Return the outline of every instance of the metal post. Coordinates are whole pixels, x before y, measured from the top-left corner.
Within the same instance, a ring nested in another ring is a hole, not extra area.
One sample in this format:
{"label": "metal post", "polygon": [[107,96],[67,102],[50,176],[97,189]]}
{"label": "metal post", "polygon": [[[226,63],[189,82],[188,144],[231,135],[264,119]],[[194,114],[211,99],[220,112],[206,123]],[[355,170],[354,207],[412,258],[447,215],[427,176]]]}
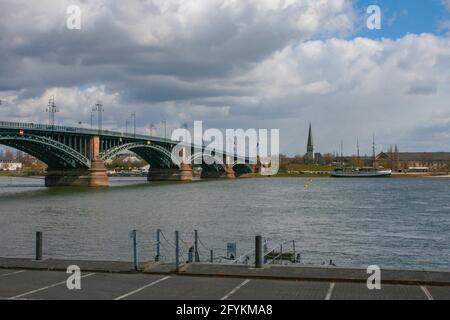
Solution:
{"label": "metal post", "polygon": [[198,247],[198,230],[195,230],[194,234],[195,234],[194,248],[195,258],[195,262],[200,262]]}
{"label": "metal post", "polygon": [[262,237],[261,235],[257,235],[255,238],[255,268],[262,268],[263,266],[263,245]]}
{"label": "metal post", "polygon": [[38,231],[37,233],[36,231],[36,260],[42,260],[42,243],[43,241],[42,232]]}
{"label": "metal post", "polygon": [[160,258],[160,237],[161,229],[157,229],[157,243],[156,254],[155,261],[158,262]]}
{"label": "metal post", "polygon": [[268,249],[268,245],[267,241],[268,240],[264,241],[263,252],[264,252],[264,256],[263,260],[264,264],[266,264],[268,259],[267,260]]}
{"label": "metal post", "polygon": [[280,258],[280,263],[282,263],[283,259],[283,244],[281,244],[280,247],[280,255],[279,260]]}
{"label": "metal post", "polygon": [[214,263],[214,254],[212,248],[210,251],[210,262],[213,263]]}
{"label": "metal post", "polygon": [[133,230],[130,235],[133,240],[133,258],[134,270],[137,270],[138,268],[138,264],[137,247],[137,231],[135,230]]}
{"label": "metal post", "polygon": [[296,255],[295,244],[295,240],[292,241],[293,247],[293,261],[295,264],[296,260]]}
{"label": "metal post", "polygon": [[175,271],[178,272],[179,270],[179,231],[175,231],[175,262],[176,266]]}

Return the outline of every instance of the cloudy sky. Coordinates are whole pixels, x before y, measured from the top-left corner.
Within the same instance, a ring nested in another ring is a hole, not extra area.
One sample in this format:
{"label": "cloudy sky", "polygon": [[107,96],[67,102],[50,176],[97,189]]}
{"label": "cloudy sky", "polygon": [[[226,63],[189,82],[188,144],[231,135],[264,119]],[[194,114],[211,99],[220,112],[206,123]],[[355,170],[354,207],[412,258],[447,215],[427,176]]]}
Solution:
{"label": "cloudy sky", "polygon": [[[396,143],[402,151],[450,151],[450,0],[359,0],[121,0],[0,0],[0,120],[46,123],[45,109],[49,98],[54,94],[59,111],[56,115],[56,124],[90,126],[91,106],[100,99],[105,107],[105,128],[125,131],[125,122],[132,112],[137,112],[138,133],[148,132],[148,125],[154,123],[159,134],[163,135],[163,119],[167,121],[168,131],[188,121],[203,120],[205,127],[224,128],[280,128],[281,152],[293,155],[305,152],[308,122],[312,121],[317,151],[323,152],[338,151],[341,139],[346,153],[356,153],[356,140],[359,136],[362,152],[370,153],[372,134],[377,136],[378,151]],[[367,7],[373,4],[379,5],[382,12],[381,30],[370,30],[366,27]],[[77,4],[81,10],[81,30],[67,29],[67,7]]]}

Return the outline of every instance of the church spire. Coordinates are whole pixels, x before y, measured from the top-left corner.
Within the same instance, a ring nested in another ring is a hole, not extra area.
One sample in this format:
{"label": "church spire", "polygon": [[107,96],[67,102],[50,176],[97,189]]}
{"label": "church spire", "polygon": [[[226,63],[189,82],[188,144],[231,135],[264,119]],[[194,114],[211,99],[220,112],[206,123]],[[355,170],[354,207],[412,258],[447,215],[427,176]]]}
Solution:
{"label": "church spire", "polygon": [[315,155],[314,152],[314,148],[312,132],[312,126],[310,122],[309,129],[307,145],[307,148],[306,159],[308,163],[314,163],[315,158],[314,160]]}
{"label": "church spire", "polygon": [[307,146],[307,153],[314,152],[313,138],[312,133],[312,126],[310,122],[309,126],[309,130]]}

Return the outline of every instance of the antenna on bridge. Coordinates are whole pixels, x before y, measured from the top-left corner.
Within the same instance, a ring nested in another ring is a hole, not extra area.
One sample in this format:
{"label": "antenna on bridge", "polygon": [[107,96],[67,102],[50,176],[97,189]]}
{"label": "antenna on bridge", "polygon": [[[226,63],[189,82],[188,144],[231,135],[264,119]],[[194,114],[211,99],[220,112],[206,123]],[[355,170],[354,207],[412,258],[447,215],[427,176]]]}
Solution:
{"label": "antenna on bridge", "polygon": [[92,109],[90,116],[90,129],[93,129],[94,112]]}
{"label": "antenna on bridge", "polygon": [[55,113],[58,112],[55,102],[55,98],[53,94],[49,99],[47,109],[46,107],[46,112],[48,112],[49,118],[49,126],[51,126],[53,128],[55,120]]}
{"label": "antenna on bridge", "polygon": [[97,111],[98,113],[98,130],[101,131],[102,129],[102,113],[104,112],[104,108],[102,102],[100,101],[98,101],[94,106],[92,110],[93,111]]}

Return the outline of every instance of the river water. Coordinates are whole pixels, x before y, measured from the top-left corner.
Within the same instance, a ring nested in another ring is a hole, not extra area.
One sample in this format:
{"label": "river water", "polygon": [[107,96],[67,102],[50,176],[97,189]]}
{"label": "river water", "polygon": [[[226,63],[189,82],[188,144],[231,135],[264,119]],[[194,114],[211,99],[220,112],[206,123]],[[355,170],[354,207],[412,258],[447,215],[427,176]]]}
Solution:
{"label": "river water", "polygon": [[34,257],[34,233],[39,230],[44,232],[44,253],[46,257],[118,260],[132,260],[132,248],[129,234],[132,229],[138,229],[140,259],[154,258],[156,230],[161,228],[166,239],[161,242],[164,260],[173,261],[174,230],[180,230],[181,244],[184,254],[193,241],[193,230],[198,229],[201,241],[200,252],[202,260],[210,258],[207,249],[212,248],[216,257],[224,256],[227,242],[237,242],[238,256],[253,248],[255,234],[261,234],[270,241],[269,245],[296,239],[296,251],[301,253],[303,263],[320,264],[331,259],[339,266],[365,266],[374,264],[384,267],[450,270],[450,180],[425,178],[360,179],[304,178],[272,178],[240,179],[233,181],[200,181],[188,184],[176,183],[147,183],[144,178],[111,178],[111,188],[102,190],[75,188],[46,189],[40,178],[18,178],[0,177],[0,256],[17,257]]}

